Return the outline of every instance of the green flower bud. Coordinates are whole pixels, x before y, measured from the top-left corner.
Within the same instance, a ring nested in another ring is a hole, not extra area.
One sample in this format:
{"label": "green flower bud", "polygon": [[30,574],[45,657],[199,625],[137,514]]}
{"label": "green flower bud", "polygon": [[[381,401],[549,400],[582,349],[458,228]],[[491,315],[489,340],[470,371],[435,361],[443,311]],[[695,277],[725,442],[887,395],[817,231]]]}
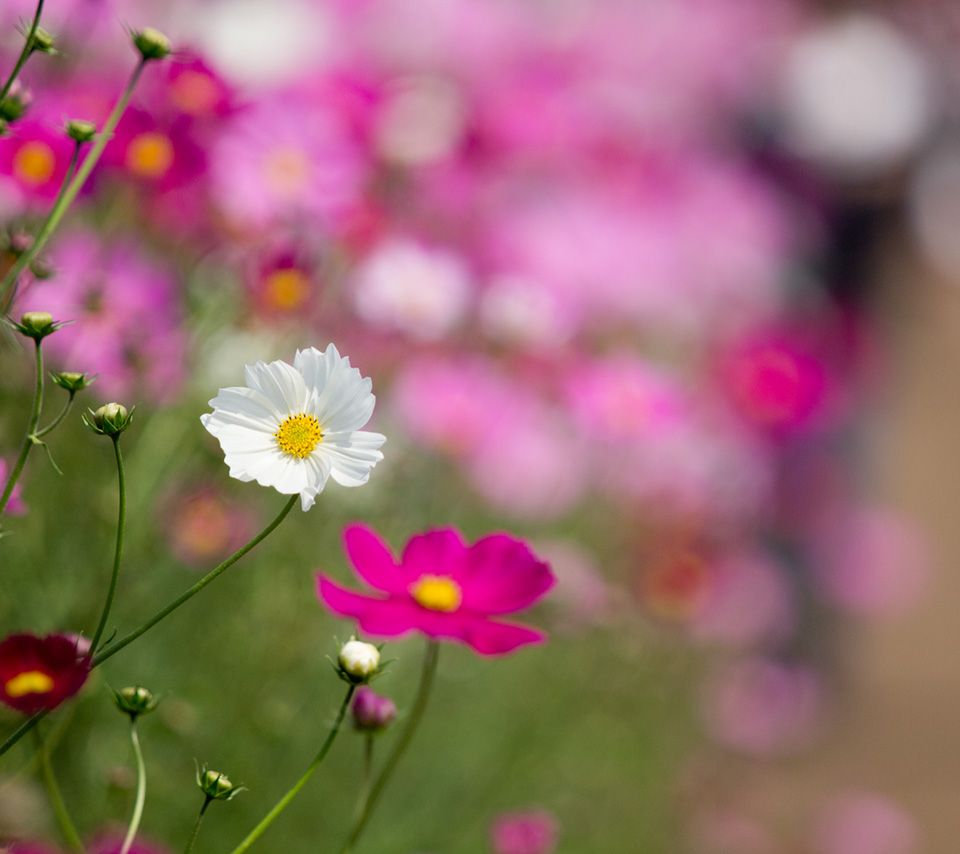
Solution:
{"label": "green flower bud", "polygon": [[96,378],[83,373],[73,372],[51,372],[50,376],[54,383],[64,389],[71,392],[78,392],[89,386]]}
{"label": "green flower bud", "polygon": [[138,31],[133,31],[131,35],[134,45],[140,53],[144,60],[162,59],[169,55],[172,49],[169,39],[159,31],[150,26]]}
{"label": "green flower bud", "polygon": [[97,126],[92,122],[80,120],[69,120],[66,125],[65,130],[68,137],[79,143],[85,143],[91,141],[97,132]]}
{"label": "green flower bud", "polygon": [[138,715],[148,713],[154,710],[159,702],[150,691],[139,686],[122,688],[119,692],[114,692],[116,704],[119,710],[127,714],[132,718],[136,718]]}
{"label": "green flower bud", "polygon": [[90,410],[82,416],[85,424],[96,433],[113,437],[124,431],[130,426],[135,408],[128,413],[127,408],[115,402],[101,406],[96,410]]}
{"label": "green flower bud", "polygon": [[20,324],[12,324],[20,333],[37,341],[41,340],[64,324],[54,322],[52,315],[46,312],[28,312],[22,315]]}
{"label": "green flower bud", "polygon": [[9,92],[0,104],[0,117],[9,123],[15,121],[23,116],[33,99],[31,93],[17,80],[10,88]]}
{"label": "green flower bud", "polygon": [[40,52],[53,55],[57,53],[54,47],[54,37],[47,31],[41,27],[37,27],[34,33],[33,42],[31,46],[31,52]]}
{"label": "green flower bud", "polygon": [[221,773],[210,770],[205,766],[197,768],[196,779],[197,784],[208,800],[218,800],[227,801],[231,800],[241,791],[246,789],[242,786],[234,786],[228,778]]}

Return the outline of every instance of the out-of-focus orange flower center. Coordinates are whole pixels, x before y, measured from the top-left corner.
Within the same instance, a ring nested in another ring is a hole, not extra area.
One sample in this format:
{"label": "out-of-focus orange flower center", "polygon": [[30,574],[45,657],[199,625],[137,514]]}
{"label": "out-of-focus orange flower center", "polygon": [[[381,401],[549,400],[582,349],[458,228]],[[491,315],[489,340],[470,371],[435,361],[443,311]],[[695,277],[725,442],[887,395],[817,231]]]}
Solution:
{"label": "out-of-focus orange flower center", "polygon": [[310,164],[308,158],[301,150],[290,147],[280,147],[268,153],[266,157],[264,166],[266,179],[270,186],[279,194],[290,197],[295,197],[299,194],[310,173]]}
{"label": "out-of-focus orange flower center", "polygon": [[209,75],[196,71],[185,71],[173,82],[171,97],[175,105],[184,112],[193,115],[199,115],[209,112],[216,103],[219,97],[219,93],[216,84]]}
{"label": "out-of-focus orange flower center", "polygon": [[460,606],[462,599],[462,594],[460,586],[450,578],[445,576],[424,575],[414,583],[410,590],[412,596],[421,606],[427,609],[444,612],[453,612]]}
{"label": "out-of-focus orange flower center", "polygon": [[168,137],[158,132],[145,132],[133,138],[126,151],[125,164],[130,171],[142,177],[154,179],[163,177],[168,171],[172,165],[174,157],[173,145]]}
{"label": "out-of-focus orange flower center", "polygon": [[263,290],[264,300],[268,307],[283,311],[291,311],[301,308],[307,300],[310,290],[310,283],[308,278],[302,271],[292,268],[274,270],[266,276],[263,282]]}
{"label": "out-of-focus orange flower center", "polygon": [[6,694],[10,697],[17,698],[30,694],[45,694],[50,692],[55,686],[53,678],[45,672],[37,670],[23,672],[13,677],[6,682],[5,687]]}
{"label": "out-of-focus orange flower center", "polygon": [[710,586],[710,569],[706,560],[700,555],[691,551],[683,551],[646,570],[641,580],[640,589],[642,601],[650,611],[661,618],[675,620],[685,620],[695,616],[704,606]]}
{"label": "out-of-focus orange flower center", "polygon": [[35,140],[26,143],[20,147],[13,159],[13,171],[17,178],[23,183],[33,187],[41,186],[51,179],[55,170],[56,160],[54,153],[50,146],[43,142]]}

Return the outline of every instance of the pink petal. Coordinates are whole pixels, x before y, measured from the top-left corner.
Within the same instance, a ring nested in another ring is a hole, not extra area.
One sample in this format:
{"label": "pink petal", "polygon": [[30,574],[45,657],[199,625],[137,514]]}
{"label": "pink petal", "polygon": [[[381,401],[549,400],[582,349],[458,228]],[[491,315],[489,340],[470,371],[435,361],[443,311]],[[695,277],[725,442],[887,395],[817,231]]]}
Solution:
{"label": "pink petal", "polygon": [[524,543],[506,535],[496,534],[481,539],[469,549],[463,580],[463,607],[477,613],[494,614],[510,613],[530,606],[545,594],[556,582],[547,563],[539,562]]}
{"label": "pink petal", "polygon": [[461,639],[481,655],[503,655],[525,645],[543,643],[548,638],[544,633],[522,625],[503,623],[487,620],[477,620],[464,623],[461,627]]}
{"label": "pink petal", "polygon": [[396,637],[417,628],[416,607],[410,600],[396,599],[380,599],[361,595],[340,586],[322,575],[318,575],[317,582],[318,597],[335,614],[356,620],[361,629],[371,634],[387,637]]}
{"label": "pink petal", "polygon": [[467,548],[459,533],[453,528],[429,531],[412,537],[408,542],[402,556],[402,562],[409,584],[424,575],[448,575],[459,582],[462,578]]}
{"label": "pink petal", "polygon": [[383,592],[397,594],[405,593],[408,583],[393,557],[388,547],[374,530],[363,525],[355,524],[347,527],[344,532],[344,544],[347,555],[358,575],[372,587]]}

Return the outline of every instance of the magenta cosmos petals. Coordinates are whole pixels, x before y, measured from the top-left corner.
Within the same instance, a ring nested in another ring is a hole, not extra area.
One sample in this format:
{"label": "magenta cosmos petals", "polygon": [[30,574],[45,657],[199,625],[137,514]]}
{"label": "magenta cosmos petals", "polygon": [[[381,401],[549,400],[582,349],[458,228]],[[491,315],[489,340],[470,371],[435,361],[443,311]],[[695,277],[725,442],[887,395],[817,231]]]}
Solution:
{"label": "magenta cosmos petals", "polygon": [[322,574],[318,575],[318,594],[323,603],[336,615],[354,619],[365,633],[382,637],[397,637],[417,630],[431,637],[461,641],[483,655],[505,654],[523,645],[544,642],[546,635],[529,627],[494,620],[490,617],[515,612],[535,604],[556,582],[547,564],[537,560],[525,544],[504,534],[492,534],[469,546],[455,529],[432,530],[410,538],[398,563],[378,533],[362,525],[350,525],[344,532],[345,551],[359,576],[380,595],[364,595],[341,587]]}
{"label": "magenta cosmos petals", "polygon": [[37,636],[30,634],[13,634],[0,642],[0,701],[27,715],[43,710],[51,710],[81,689],[89,672],[89,658],[79,654],[77,640],[63,635]]}

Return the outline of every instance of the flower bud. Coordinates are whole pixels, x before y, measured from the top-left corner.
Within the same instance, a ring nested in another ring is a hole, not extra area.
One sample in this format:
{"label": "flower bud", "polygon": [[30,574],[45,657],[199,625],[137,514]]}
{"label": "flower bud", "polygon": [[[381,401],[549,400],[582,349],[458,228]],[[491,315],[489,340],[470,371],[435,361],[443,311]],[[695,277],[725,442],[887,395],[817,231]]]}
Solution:
{"label": "flower bud", "polygon": [[126,430],[130,425],[133,415],[133,409],[129,413],[124,406],[114,402],[102,406],[95,410],[88,410],[89,416],[84,414],[83,419],[87,426],[95,432],[101,435],[114,436]]}
{"label": "flower bud", "polygon": [[166,36],[154,28],[147,27],[138,31],[133,31],[131,35],[134,45],[140,53],[144,60],[162,59],[169,55],[172,49],[170,41]]}
{"label": "flower bud", "polygon": [[96,134],[97,130],[96,125],[92,122],[81,120],[69,120],[65,127],[65,131],[68,137],[81,144],[91,141]]}
{"label": "flower bud", "polygon": [[47,31],[41,27],[37,27],[34,33],[33,41],[31,47],[31,52],[40,52],[50,54],[56,53],[54,46],[54,37]]}
{"label": "flower bud", "polygon": [[342,678],[357,684],[366,682],[376,673],[380,660],[380,653],[378,647],[352,638],[341,647],[338,659],[339,669]]}
{"label": "flower bud", "polygon": [[228,778],[221,773],[209,770],[205,766],[197,768],[196,779],[197,784],[208,800],[217,800],[228,801],[233,799],[239,792],[245,789],[241,786],[234,786]]}
{"label": "flower bud", "polygon": [[22,334],[35,340],[39,341],[56,330],[60,324],[54,323],[52,315],[46,312],[27,312],[22,315],[20,323],[16,327]]}
{"label": "flower bud", "polygon": [[23,116],[33,99],[32,94],[17,80],[11,86],[7,94],[0,103],[0,118],[9,123],[15,121]]}
{"label": "flower bud", "polygon": [[158,701],[150,691],[139,686],[122,688],[119,692],[114,692],[116,705],[120,711],[124,712],[134,719],[139,715],[153,711],[157,705]]}
{"label": "flower bud", "polygon": [[72,372],[51,372],[50,376],[54,383],[68,391],[73,392],[81,391],[95,381],[96,377],[91,377],[84,373]]}
{"label": "flower bud", "polygon": [[395,703],[389,698],[375,693],[372,689],[364,686],[358,689],[354,698],[351,709],[354,725],[357,730],[374,733],[384,729],[395,719],[397,710]]}

